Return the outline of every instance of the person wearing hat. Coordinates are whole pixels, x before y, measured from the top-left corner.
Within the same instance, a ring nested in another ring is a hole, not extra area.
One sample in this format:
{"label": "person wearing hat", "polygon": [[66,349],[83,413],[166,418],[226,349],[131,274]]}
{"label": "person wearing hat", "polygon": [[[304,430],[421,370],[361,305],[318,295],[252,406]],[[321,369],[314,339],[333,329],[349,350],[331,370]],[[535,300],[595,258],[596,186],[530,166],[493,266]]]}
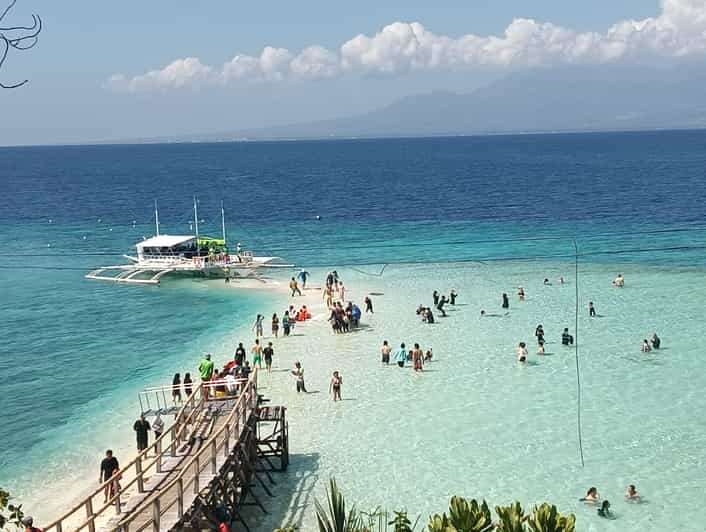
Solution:
{"label": "person wearing hat", "polygon": [[23,518],[21,522],[25,527],[25,532],[42,532],[41,529],[37,528],[33,526],[33,518],[30,516]]}

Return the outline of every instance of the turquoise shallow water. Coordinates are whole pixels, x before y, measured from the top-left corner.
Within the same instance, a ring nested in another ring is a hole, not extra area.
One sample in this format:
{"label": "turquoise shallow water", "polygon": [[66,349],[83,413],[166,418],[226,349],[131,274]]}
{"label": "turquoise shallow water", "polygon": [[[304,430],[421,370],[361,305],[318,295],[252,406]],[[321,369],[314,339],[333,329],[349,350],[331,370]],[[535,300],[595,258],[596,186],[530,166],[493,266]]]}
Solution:
{"label": "turquoise shallow water", "polygon": [[[43,522],[95,482],[95,469],[107,446],[126,458],[134,447],[131,425],[138,409],[137,390],[169,381],[173,372],[192,370],[205,349],[225,361],[237,340],[250,341],[253,315],[283,309],[287,297],[272,290],[224,290],[224,284],[184,280],[153,287],[118,286],[85,280],[82,275],[98,265],[118,263],[139,239],[153,234],[152,201],[159,200],[163,230],[176,235],[192,231],[192,195],[198,195],[202,232],[220,233],[219,203],[224,200],[231,238],[262,254],[277,254],[320,275],[336,264],[358,302],[367,291],[383,292],[365,330],[339,338],[315,323],[300,328],[301,335],[277,343],[276,365],[283,371],[297,358],[303,359],[314,395],[296,397],[290,376],[281,370],[264,379],[265,393],[291,408],[292,470],[280,480],[271,516],[249,515],[262,531],[290,518],[311,530],[313,503],[331,473],[362,507],[387,505],[425,514],[443,509],[451,494],[486,497],[492,502],[550,500],[579,515],[581,530],[703,530],[692,520],[704,484],[703,363],[700,351],[705,261],[706,132],[696,132],[200,145],[70,147],[0,149],[0,392],[0,480]],[[513,348],[522,338],[532,345],[534,327],[541,322],[554,343],[563,325],[573,326],[573,285],[542,287],[542,278],[572,277],[574,235],[578,241],[582,264],[580,345],[583,374],[585,468],[580,468],[576,440],[576,387],[572,355],[549,343],[550,356],[519,368]],[[422,377],[378,366],[378,348],[383,338],[433,345],[437,360]],[[422,326],[412,311],[435,290],[454,286],[465,304],[432,328]],[[594,512],[575,503],[591,484],[614,502],[619,521],[597,523]],[[499,294],[520,284],[528,289],[528,301],[521,307],[513,300],[510,318],[478,320],[479,309],[499,305]],[[334,406],[324,393],[334,367],[345,372],[344,401]],[[619,502],[627,483],[635,482],[649,502],[631,508]],[[664,351],[642,357],[639,343],[655,329],[664,338]],[[629,286],[618,292],[609,285],[618,270],[626,274]],[[589,322],[584,313],[588,299],[606,316]],[[292,272],[272,272],[282,279]]]}
{"label": "turquoise shallow water", "polygon": [[[581,267],[579,335],[583,404],[582,419],[585,468],[580,466],[576,424],[576,373],[573,349],[560,345],[562,327],[573,328],[574,280],[563,286],[543,287],[541,279],[572,275],[565,265],[546,263],[529,265],[512,263],[500,266],[438,265],[387,268],[382,279],[344,271],[351,297],[360,300],[365,292],[378,292],[375,316],[365,316],[365,328],[351,335],[333,336],[324,323],[309,323],[299,329],[305,335],[278,342],[277,372],[263,378],[267,395],[289,407],[292,470],[279,479],[277,510],[270,517],[248,512],[266,531],[287,520],[301,524],[303,530],[314,530],[313,497],[321,497],[329,475],[335,475],[349,497],[362,508],[404,508],[423,517],[444,508],[452,494],[487,498],[493,505],[518,499],[526,506],[546,500],[578,515],[578,530],[702,530],[702,523],[694,523],[692,511],[700,505],[706,456],[706,426],[698,414],[706,405],[700,331],[703,321],[698,310],[706,294],[702,270],[624,265],[594,265]],[[435,358],[423,375],[379,364],[379,348],[383,339],[434,348]],[[419,303],[428,301],[433,289],[458,289],[461,303],[433,325],[422,324],[413,311]],[[592,484],[613,503],[618,520],[606,523],[577,501]],[[500,312],[500,293],[519,285],[526,287],[527,300],[520,304],[513,295],[509,317],[479,317],[480,308]],[[291,376],[278,370],[290,367],[295,359],[301,360],[307,372],[307,387],[321,393],[297,396]],[[333,403],[327,393],[331,372],[336,368],[344,375],[343,402]],[[541,322],[547,334],[547,356],[535,356],[534,327]],[[664,340],[662,350],[642,355],[639,345],[656,330]],[[626,485],[635,482],[647,502],[632,506],[622,501]],[[524,367],[516,362],[515,346],[523,339],[530,347],[530,359]],[[620,291],[610,284],[618,268],[627,276],[627,286]],[[590,320],[585,307],[593,299],[601,316]]]}

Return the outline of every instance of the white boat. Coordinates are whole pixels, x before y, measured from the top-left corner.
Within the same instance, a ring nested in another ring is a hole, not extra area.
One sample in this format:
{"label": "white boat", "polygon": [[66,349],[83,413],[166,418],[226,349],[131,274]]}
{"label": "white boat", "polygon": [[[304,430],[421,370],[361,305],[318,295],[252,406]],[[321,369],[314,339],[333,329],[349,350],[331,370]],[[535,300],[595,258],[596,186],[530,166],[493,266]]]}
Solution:
{"label": "white boat", "polygon": [[259,277],[257,270],[264,267],[290,267],[294,265],[277,263],[279,257],[259,257],[248,251],[243,251],[238,242],[235,253],[230,253],[227,246],[225,227],[225,212],[221,206],[222,224],[222,239],[199,235],[197,203],[195,199],[194,204],[195,225],[196,235],[173,235],[159,234],[159,216],[155,203],[156,236],[144,240],[136,244],[136,256],[124,255],[131,262],[128,264],[99,267],[84,276],[89,279],[138,284],[158,284],[163,276],[170,274],[187,274],[203,277],[235,278],[240,277]]}

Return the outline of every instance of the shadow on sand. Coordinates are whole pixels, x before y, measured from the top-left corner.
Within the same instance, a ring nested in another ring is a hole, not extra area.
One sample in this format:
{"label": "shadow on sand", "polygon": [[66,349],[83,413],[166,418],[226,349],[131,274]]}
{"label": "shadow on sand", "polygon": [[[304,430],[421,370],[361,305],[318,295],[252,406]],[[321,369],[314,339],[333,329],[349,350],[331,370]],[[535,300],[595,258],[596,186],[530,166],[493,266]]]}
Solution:
{"label": "shadow on sand", "polygon": [[280,526],[291,524],[296,525],[297,530],[303,530],[302,526],[305,516],[310,517],[315,512],[314,499],[314,488],[319,478],[319,470],[320,462],[318,453],[310,454],[290,454],[288,470],[281,473],[270,473],[275,485],[270,484],[263,474],[263,479],[272,493],[272,496],[267,495],[261,486],[253,487],[253,492],[266,509],[267,515],[257,506],[246,506],[241,511],[241,515],[252,531],[270,531]]}

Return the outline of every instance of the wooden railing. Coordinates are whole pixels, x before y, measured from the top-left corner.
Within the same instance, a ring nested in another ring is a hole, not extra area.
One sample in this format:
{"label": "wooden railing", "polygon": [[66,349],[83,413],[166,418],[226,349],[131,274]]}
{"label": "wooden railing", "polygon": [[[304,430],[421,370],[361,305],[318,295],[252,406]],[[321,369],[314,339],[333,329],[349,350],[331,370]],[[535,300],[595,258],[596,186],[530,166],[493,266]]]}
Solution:
{"label": "wooden railing", "polygon": [[[199,384],[185,402],[176,415],[174,423],[164,431],[162,435],[130,462],[120,468],[121,475],[133,468],[135,473],[134,477],[121,487],[107,502],[103,503],[100,498],[115,480],[111,479],[102,483],[87,497],[55,521],[42,528],[46,532],[53,531],[57,532],[80,531],[86,529],[90,532],[96,532],[96,519],[106,514],[108,510],[114,507],[116,513],[120,514],[121,502],[121,495],[128,489],[136,484],[139,492],[143,492],[145,478],[155,472],[161,472],[162,459],[166,456],[176,456],[178,447],[186,440],[188,427],[193,424],[196,417],[208,399],[208,389]],[[149,453],[153,455],[151,461],[147,460]],[[98,496],[98,504],[93,503]]]}
{"label": "wooden railing", "polygon": [[[125,517],[115,529],[124,532],[140,532],[149,528],[156,532],[160,530],[162,516],[176,505],[176,516],[180,519],[195,497],[207,483],[201,481],[201,474],[208,469],[211,476],[218,475],[218,455],[222,452],[223,462],[230,454],[232,449],[237,443],[250,417],[257,408],[258,401],[257,388],[257,370],[254,370],[247,382],[242,387],[236,403],[228,416],[218,429],[180,469],[179,473],[167,483],[141,503]],[[131,528],[136,520],[140,521],[135,528]]]}

